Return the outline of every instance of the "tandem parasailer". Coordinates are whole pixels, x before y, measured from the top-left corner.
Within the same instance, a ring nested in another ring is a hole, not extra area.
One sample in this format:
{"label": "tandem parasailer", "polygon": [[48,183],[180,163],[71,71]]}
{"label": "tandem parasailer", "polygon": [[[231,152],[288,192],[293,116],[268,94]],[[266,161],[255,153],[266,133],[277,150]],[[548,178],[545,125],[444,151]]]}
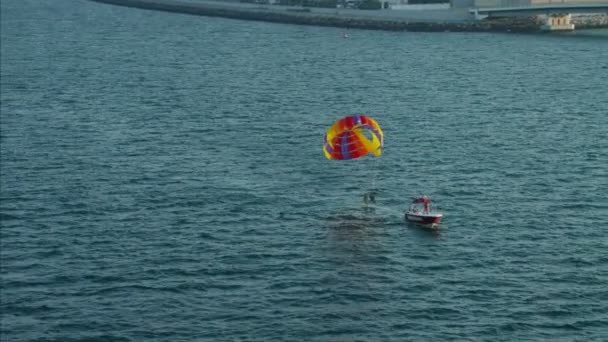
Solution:
{"label": "tandem parasailer", "polygon": [[[323,148],[326,158],[330,160],[348,160],[360,158],[367,155],[372,155],[377,158],[382,154],[384,145],[384,137],[383,132],[376,120],[366,115],[351,115],[342,118],[334,122],[328,129],[324,137],[324,143]],[[372,188],[364,193],[364,204],[375,203],[377,192],[375,188],[375,176],[371,176]]]}

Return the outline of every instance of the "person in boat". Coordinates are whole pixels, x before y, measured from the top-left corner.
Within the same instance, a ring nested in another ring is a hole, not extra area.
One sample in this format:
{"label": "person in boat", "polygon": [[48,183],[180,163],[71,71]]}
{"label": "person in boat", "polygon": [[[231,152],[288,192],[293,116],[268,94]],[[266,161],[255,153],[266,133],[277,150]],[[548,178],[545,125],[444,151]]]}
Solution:
{"label": "person in boat", "polygon": [[424,213],[428,214],[430,210],[429,205],[429,204],[426,200],[423,204],[423,213]]}
{"label": "person in boat", "polygon": [[410,204],[409,212],[415,213],[416,214],[420,212],[419,208],[414,204],[412,204],[411,206]]}

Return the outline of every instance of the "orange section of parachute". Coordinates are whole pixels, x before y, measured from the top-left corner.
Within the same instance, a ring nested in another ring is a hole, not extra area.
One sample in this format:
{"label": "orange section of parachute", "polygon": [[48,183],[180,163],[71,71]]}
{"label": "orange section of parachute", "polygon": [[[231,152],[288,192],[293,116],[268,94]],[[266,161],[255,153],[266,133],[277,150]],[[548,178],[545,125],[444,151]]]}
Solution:
{"label": "orange section of parachute", "polygon": [[380,127],[376,121],[370,117],[363,115],[353,115],[342,118],[336,121],[327,131],[324,138],[324,145],[323,149],[327,159],[346,160],[359,158],[371,153],[376,157],[382,155],[383,143],[383,133]]}

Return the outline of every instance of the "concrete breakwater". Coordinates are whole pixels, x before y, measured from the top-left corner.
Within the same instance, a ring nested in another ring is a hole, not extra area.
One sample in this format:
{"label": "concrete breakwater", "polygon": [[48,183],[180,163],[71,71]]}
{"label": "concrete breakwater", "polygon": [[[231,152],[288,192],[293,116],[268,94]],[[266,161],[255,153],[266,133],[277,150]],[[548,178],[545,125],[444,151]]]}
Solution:
{"label": "concrete breakwater", "polygon": [[[413,31],[436,32],[452,31],[460,32],[535,32],[539,30],[543,22],[536,17],[528,17],[506,18],[478,21],[474,20],[465,9],[459,11],[450,9],[427,11],[379,10],[372,11],[327,9],[247,4],[235,2],[225,2],[193,0],[90,0],[96,2],[145,9],[204,16],[220,17],[236,19],[262,21],[280,23],[362,29],[398,31]],[[578,24],[589,28],[596,27],[603,27],[603,21],[593,17],[587,17]]]}
{"label": "concrete breakwater", "polygon": [[[417,19],[410,16],[390,16],[390,12],[402,12],[398,10],[390,11],[364,11],[354,10],[350,12],[287,7],[279,6],[254,6],[246,4],[234,3],[178,1],[170,0],[90,0],[96,2],[145,9],[196,15],[293,24],[338,27],[345,28],[401,31],[419,31],[432,32],[455,31],[466,31],[525,32],[531,32],[539,30],[540,24],[531,18],[506,19],[483,21],[475,21],[461,14],[453,15],[447,10],[443,10],[445,16],[435,16],[436,18],[425,18]],[[366,16],[364,12],[374,12],[372,16]],[[358,14],[354,11],[362,13]]]}
{"label": "concrete breakwater", "polygon": [[608,28],[608,14],[573,14],[571,22],[575,25],[577,29],[587,29],[604,28]]}

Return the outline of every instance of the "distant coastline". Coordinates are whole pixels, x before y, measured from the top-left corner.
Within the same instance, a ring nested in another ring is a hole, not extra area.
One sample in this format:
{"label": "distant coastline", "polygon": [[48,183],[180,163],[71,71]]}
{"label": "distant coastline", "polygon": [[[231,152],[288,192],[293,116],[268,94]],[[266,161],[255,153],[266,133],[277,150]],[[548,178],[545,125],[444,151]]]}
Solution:
{"label": "distant coastline", "polygon": [[[466,10],[441,9],[424,11],[392,10],[374,10],[370,11],[356,10],[311,8],[265,5],[255,5],[236,2],[231,2],[172,0],[89,0],[95,2],[144,9],[195,15],[302,25],[324,26],[346,28],[397,31],[442,32],[448,31],[459,32],[538,32],[542,23],[535,17],[506,18],[478,21],[473,19]],[[608,28],[608,16],[589,15],[580,17],[575,23],[578,28]]]}

